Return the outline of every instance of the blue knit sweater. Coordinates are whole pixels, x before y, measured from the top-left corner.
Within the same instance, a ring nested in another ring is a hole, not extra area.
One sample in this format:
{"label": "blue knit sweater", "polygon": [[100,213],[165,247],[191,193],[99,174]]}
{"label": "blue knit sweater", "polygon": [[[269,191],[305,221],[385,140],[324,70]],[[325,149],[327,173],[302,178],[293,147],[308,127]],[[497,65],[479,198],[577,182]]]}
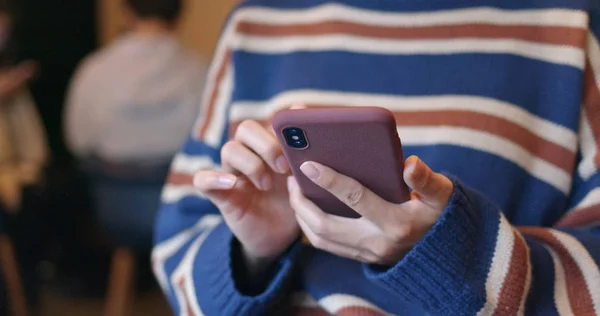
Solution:
{"label": "blue knit sweater", "polygon": [[[338,315],[600,315],[600,151],[600,3],[595,0],[335,0],[248,0],[235,7],[224,28],[207,81],[200,117],[186,144],[174,160],[157,221],[153,257],[154,270],[177,315],[333,314]],[[297,242],[281,257],[264,285],[248,284],[240,268],[238,243],[219,215],[219,211],[192,187],[192,175],[201,168],[218,168],[220,148],[242,120],[252,119],[267,124],[274,113],[297,103],[340,106],[384,106],[395,112],[406,156],[416,154],[435,170],[447,173],[455,182],[455,190],[439,221],[405,258],[392,267],[375,267],[340,258]]]}

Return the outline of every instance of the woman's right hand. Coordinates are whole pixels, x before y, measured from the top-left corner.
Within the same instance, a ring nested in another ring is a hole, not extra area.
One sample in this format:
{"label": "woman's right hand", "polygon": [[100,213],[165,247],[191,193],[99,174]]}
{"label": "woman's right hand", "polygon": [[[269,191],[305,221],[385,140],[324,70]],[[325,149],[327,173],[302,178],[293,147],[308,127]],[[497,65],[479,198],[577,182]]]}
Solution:
{"label": "woman's right hand", "polygon": [[242,246],[248,270],[251,275],[259,275],[291,245],[299,237],[300,230],[289,202],[289,196],[286,181],[290,169],[275,136],[256,121],[245,121],[239,125],[232,140],[226,143],[221,150],[221,156],[223,171],[209,170],[198,171],[194,179],[195,185],[206,197],[218,207],[225,221]]}

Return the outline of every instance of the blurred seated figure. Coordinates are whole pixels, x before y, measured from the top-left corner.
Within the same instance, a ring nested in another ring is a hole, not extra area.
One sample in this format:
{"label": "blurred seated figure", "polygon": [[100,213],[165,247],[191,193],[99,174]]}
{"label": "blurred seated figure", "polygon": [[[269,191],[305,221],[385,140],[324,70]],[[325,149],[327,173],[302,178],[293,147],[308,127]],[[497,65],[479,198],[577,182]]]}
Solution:
{"label": "blurred seated figure", "polygon": [[126,11],[128,26],[125,34],[109,46],[91,55],[81,64],[72,81],[66,108],[66,134],[68,147],[78,159],[90,180],[92,194],[101,224],[121,246],[146,250],[150,248],[153,224],[163,182],[166,176],[170,160],[184,141],[198,112],[205,72],[204,64],[185,50],[175,37],[175,28],[182,9],[181,0],[126,0]]}
{"label": "blurred seated figure", "polygon": [[45,130],[35,104],[27,88],[27,84],[37,72],[37,65],[29,61],[17,61],[16,56],[15,42],[11,34],[13,19],[7,0],[0,0],[0,315],[5,315],[8,307],[15,315],[25,315],[27,309],[34,310],[39,302],[39,286],[35,270],[37,260],[42,250],[37,246],[41,236],[36,226],[37,222],[36,215],[26,208],[33,203],[26,198],[32,198],[25,192],[42,185],[44,178],[44,170],[48,162],[49,150]]}

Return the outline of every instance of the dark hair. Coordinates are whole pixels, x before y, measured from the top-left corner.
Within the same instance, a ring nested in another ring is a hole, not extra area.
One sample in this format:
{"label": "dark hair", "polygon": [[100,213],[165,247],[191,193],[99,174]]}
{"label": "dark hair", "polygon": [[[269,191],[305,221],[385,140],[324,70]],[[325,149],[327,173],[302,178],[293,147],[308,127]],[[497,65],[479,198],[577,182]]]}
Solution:
{"label": "dark hair", "polygon": [[141,18],[159,18],[171,24],[176,22],[180,15],[182,8],[182,0],[127,0],[128,5],[135,15]]}
{"label": "dark hair", "polygon": [[[18,63],[19,59],[18,60],[19,53],[16,42],[15,36],[10,33],[8,39],[5,39],[4,46],[0,48],[0,68],[2,67],[11,66]],[[7,0],[0,0],[0,14],[6,14],[12,21],[14,23],[16,19],[15,9],[14,6],[14,2]]]}

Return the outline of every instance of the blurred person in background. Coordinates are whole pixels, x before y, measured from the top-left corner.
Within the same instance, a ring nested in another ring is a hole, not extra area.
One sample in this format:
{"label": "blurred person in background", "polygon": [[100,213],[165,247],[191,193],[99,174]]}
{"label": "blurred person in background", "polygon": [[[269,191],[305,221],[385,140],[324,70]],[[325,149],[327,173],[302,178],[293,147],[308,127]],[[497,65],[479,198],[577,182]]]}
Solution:
{"label": "blurred person in background", "polygon": [[[33,311],[39,302],[39,280],[36,273],[36,265],[42,254],[40,247],[41,235],[36,211],[29,206],[36,205],[35,197],[32,193],[43,186],[45,168],[49,161],[49,151],[45,130],[33,99],[28,90],[27,85],[37,72],[37,65],[31,61],[17,61],[15,41],[11,35],[14,17],[8,1],[0,1],[0,233],[3,243],[11,243],[9,247],[14,249],[13,258],[6,258],[8,252],[2,251],[2,261],[14,259],[18,266],[28,303]],[[32,247],[38,251],[31,251]]]}
{"label": "blurred person in background", "polygon": [[182,0],[127,0],[125,9],[128,23],[126,33],[112,44],[85,59],[72,80],[65,111],[66,123],[66,142],[71,151],[80,161],[85,172],[89,175],[93,201],[101,224],[120,245],[142,250],[150,249],[154,216],[158,205],[161,188],[171,159],[186,138],[198,112],[205,72],[205,66],[183,48],[176,38],[175,30],[182,10]]}
{"label": "blurred person in background", "polygon": [[24,186],[37,183],[48,158],[48,151],[44,129],[32,98],[26,87],[37,71],[35,63],[28,61],[15,63],[10,44],[10,33],[12,21],[6,4],[0,2],[0,201],[5,210],[18,210],[21,200],[21,190]]}

